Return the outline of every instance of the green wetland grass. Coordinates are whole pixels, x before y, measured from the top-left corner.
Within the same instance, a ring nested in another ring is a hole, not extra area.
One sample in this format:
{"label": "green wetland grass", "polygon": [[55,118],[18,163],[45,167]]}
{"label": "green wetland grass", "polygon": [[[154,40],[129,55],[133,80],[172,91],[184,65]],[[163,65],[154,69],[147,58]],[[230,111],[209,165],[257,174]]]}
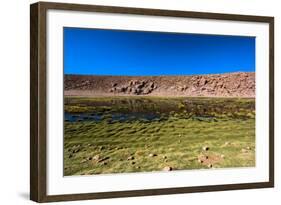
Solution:
{"label": "green wetland grass", "polygon": [[111,97],[97,98],[65,97],[64,145],[64,176],[118,173],[141,172],[171,170],[206,169],[244,167],[255,167],[255,100],[242,98],[171,98],[145,97]]}

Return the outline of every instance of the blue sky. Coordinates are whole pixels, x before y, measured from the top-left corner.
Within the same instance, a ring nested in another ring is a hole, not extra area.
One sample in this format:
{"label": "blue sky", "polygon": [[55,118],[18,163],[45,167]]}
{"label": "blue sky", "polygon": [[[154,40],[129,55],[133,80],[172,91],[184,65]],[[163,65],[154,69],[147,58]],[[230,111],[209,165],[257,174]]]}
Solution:
{"label": "blue sky", "polygon": [[249,72],[255,71],[255,37],[230,36],[187,34],[160,32],[131,31],[111,30],[71,28],[66,27],[64,30],[64,70],[65,74],[100,75],[128,75],[132,76],[149,75],[183,75],[206,74],[236,72],[240,71]]}

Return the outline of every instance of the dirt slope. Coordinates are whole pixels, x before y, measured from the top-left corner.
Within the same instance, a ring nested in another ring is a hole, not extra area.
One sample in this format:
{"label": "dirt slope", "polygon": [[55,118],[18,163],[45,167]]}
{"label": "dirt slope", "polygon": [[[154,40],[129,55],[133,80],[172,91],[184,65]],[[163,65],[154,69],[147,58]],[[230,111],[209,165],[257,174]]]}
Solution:
{"label": "dirt slope", "polygon": [[255,73],[251,72],[247,73],[243,72],[239,72],[235,73],[219,74],[205,75],[183,76],[99,76],[91,75],[93,76],[73,75],[65,75],[64,80],[65,96],[129,96],[131,95],[164,96],[195,96],[218,97],[255,97]]}

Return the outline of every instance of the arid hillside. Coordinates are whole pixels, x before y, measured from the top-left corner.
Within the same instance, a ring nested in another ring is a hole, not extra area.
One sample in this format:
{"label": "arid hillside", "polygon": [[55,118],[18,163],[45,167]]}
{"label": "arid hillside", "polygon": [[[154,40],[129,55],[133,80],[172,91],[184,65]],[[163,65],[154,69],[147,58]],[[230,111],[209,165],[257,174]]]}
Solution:
{"label": "arid hillside", "polygon": [[245,73],[247,72],[237,72],[235,73],[203,75],[183,76],[107,76],[83,75],[65,75],[64,80],[64,94],[67,96],[135,96],[139,95],[156,96],[186,96],[227,97],[255,97],[255,73],[253,72]]}

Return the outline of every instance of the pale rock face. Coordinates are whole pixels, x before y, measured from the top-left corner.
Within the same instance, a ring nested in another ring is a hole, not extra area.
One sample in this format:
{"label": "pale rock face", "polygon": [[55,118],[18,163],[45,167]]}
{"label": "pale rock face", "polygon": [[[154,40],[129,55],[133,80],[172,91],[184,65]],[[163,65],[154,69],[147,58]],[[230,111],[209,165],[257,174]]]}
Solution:
{"label": "pale rock face", "polygon": [[65,75],[64,81],[65,95],[109,95],[118,96],[127,95],[132,96],[137,95],[160,96],[187,96],[226,97],[255,97],[255,72],[248,73],[238,72],[235,73],[189,76],[93,76]]}
{"label": "pale rock face", "polygon": [[171,168],[173,167],[167,166],[163,168],[163,171],[172,171],[173,169]]}

